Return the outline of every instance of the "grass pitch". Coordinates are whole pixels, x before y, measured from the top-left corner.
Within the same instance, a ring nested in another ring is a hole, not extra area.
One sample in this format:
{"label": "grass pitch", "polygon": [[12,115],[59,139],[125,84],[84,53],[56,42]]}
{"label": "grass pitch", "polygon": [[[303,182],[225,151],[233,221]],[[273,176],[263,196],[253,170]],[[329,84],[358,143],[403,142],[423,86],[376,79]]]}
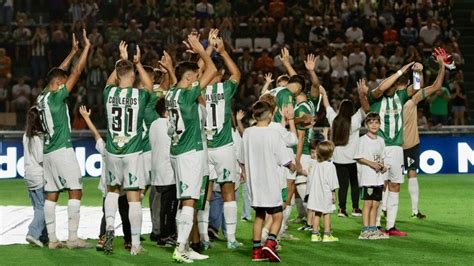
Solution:
{"label": "grass pitch", "polygon": [[[474,221],[473,216],[474,206],[472,196],[474,181],[474,175],[424,175],[419,177],[420,189],[420,210],[427,215],[427,220],[410,219],[411,207],[406,183],[402,185],[398,215],[397,227],[409,233],[408,237],[402,238],[393,237],[389,240],[365,241],[357,239],[361,225],[361,218],[340,218],[335,215],[332,216],[333,233],[341,240],[335,243],[310,243],[310,232],[300,232],[295,229],[300,225],[290,224],[290,231],[294,236],[299,237],[300,241],[282,242],[283,249],[280,253],[283,265],[350,264],[427,264],[474,265]],[[173,264],[171,257],[173,248],[159,248],[145,236],[144,247],[150,252],[145,256],[132,257],[122,248],[123,240],[118,237],[114,242],[114,254],[109,256],[94,250],[52,250],[36,248],[25,245],[0,246],[1,265],[131,265],[166,265]],[[252,223],[241,223],[239,220],[237,238],[246,245],[238,250],[228,251],[224,241],[214,242],[214,248],[204,253],[209,255],[210,259],[194,264],[203,265],[253,265],[262,263],[252,263],[250,259]],[[0,180],[0,205],[30,205],[25,185],[23,180]],[[100,192],[96,189],[98,180],[85,178],[84,183],[84,195],[82,204],[86,206],[100,206],[102,202]],[[67,195],[61,195],[60,205],[66,205]],[[85,219],[80,223],[88,223]]]}

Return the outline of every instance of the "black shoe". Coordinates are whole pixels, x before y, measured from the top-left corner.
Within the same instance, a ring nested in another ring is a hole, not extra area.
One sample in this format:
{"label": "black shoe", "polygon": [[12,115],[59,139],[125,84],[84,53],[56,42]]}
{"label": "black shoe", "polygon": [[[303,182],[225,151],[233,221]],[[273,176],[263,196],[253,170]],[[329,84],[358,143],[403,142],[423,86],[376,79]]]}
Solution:
{"label": "black shoe", "polygon": [[144,239],[141,235],[140,237],[140,241],[145,241],[145,237]]}
{"label": "black shoe", "polygon": [[114,231],[106,231],[104,244],[103,247],[104,254],[107,255],[112,254],[113,248]]}
{"label": "black shoe", "polygon": [[345,209],[339,209],[338,216],[339,217],[348,217],[348,215]]}
{"label": "black shoe", "polygon": [[418,211],[418,213],[416,214],[412,214],[411,218],[423,219],[427,218],[425,217],[427,216]]}
{"label": "black shoe", "polygon": [[150,241],[156,242],[159,238],[159,236],[153,233],[150,233],[149,237],[150,239]]}
{"label": "black shoe", "polygon": [[213,227],[209,226],[208,229],[208,235],[211,241],[219,240],[219,237],[218,230],[214,229]]}
{"label": "black shoe", "polygon": [[203,250],[203,246],[202,248],[201,242],[197,242],[199,243],[191,243],[190,246],[195,252],[201,253]]}

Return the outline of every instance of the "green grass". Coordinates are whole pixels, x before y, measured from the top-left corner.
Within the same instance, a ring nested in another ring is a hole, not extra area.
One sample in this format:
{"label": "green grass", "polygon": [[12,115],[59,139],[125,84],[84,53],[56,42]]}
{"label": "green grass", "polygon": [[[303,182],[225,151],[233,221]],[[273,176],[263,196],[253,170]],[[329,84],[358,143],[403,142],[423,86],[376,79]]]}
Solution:
{"label": "green grass", "polygon": [[[473,265],[474,229],[472,190],[474,183],[474,175],[424,175],[419,178],[421,191],[420,200],[420,208],[428,217],[423,221],[410,219],[410,203],[406,183],[402,187],[397,226],[410,234],[405,238],[393,238],[383,241],[362,241],[357,239],[361,225],[361,218],[340,218],[332,215],[334,235],[341,240],[337,243],[311,243],[309,234],[296,231],[297,225],[290,225],[290,232],[301,239],[300,241],[282,242],[283,249],[280,253],[284,265],[347,264],[424,264]],[[52,250],[35,248],[25,245],[0,246],[1,264],[44,265],[60,264],[65,265],[123,265],[127,264],[142,265],[171,264],[172,248],[158,248],[148,240],[143,243],[149,254],[137,257],[132,257],[122,249],[122,238],[115,241],[115,253],[109,257],[93,250]],[[251,238],[251,223],[239,223],[237,238],[244,243],[246,247],[233,251],[227,251],[223,241],[216,242],[213,249],[205,253],[211,256],[209,260],[195,263],[199,265],[241,265],[260,264],[250,262]],[[29,200],[26,191],[26,186],[22,180],[1,180],[0,185],[0,205],[29,205]],[[96,188],[98,179],[85,179],[83,205],[98,206],[102,203],[100,193]],[[64,205],[66,201],[64,195],[59,202]]]}

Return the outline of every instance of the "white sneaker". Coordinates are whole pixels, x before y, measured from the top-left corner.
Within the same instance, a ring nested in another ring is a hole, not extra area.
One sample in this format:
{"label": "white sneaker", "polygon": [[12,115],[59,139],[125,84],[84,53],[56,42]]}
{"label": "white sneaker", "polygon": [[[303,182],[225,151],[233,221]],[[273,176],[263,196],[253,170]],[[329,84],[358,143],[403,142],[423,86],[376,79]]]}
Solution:
{"label": "white sneaker", "polygon": [[33,236],[29,235],[26,236],[26,241],[32,245],[33,246],[40,247],[44,247],[43,243],[39,240],[34,238]]}
{"label": "white sneaker", "polygon": [[177,262],[188,263],[193,263],[194,261],[188,256],[187,252],[179,252],[178,247],[176,247],[172,256],[173,260]]}
{"label": "white sneaker", "polygon": [[137,247],[132,245],[132,247],[130,253],[130,254],[134,256],[137,255],[142,255],[148,253],[148,251],[141,246],[141,245]]}
{"label": "white sneaker", "polygon": [[48,244],[48,248],[51,249],[57,249],[64,248],[66,246],[63,242],[59,241],[53,242],[50,241]]}
{"label": "white sneaker", "polygon": [[72,240],[68,240],[66,243],[67,248],[72,249],[90,248],[92,247],[92,245],[84,240],[79,238],[76,239],[71,241]]}
{"label": "white sneaker", "polygon": [[201,254],[200,254],[192,249],[193,248],[188,247],[186,251],[188,256],[191,260],[205,260],[209,258],[209,256]]}

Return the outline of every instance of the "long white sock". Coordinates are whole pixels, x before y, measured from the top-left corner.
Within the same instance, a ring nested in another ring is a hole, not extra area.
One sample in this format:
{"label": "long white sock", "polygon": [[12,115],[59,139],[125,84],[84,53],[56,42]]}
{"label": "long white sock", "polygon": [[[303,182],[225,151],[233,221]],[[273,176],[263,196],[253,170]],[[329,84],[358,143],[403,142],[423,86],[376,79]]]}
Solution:
{"label": "long white sock", "polygon": [[49,241],[52,242],[57,242],[58,240],[56,234],[56,218],[55,214],[56,202],[45,200],[44,207],[44,209],[45,221],[48,233]]}
{"label": "long white sock", "polygon": [[291,213],[292,209],[292,205],[287,205],[283,212],[283,218],[282,225],[280,229],[279,235],[283,234],[286,231],[287,227],[287,222]]}
{"label": "long white sock", "polygon": [[261,241],[264,242],[268,237],[269,233],[269,229],[268,229],[265,227],[264,226],[262,230]]}
{"label": "long white sock", "polygon": [[78,231],[80,215],[80,202],[82,201],[75,199],[70,199],[68,202],[68,232],[69,230],[68,240],[72,241],[77,239],[78,237],[77,233]]}
{"label": "long white sock", "polygon": [[209,242],[208,229],[209,223],[209,219],[210,205],[209,201],[206,201],[204,210],[199,210],[197,215],[198,227],[199,232],[201,241],[205,241]]}
{"label": "long white sock", "polygon": [[142,223],[142,215],[141,202],[129,202],[129,218],[131,231],[132,245],[132,246],[139,247],[140,245],[140,239]]}
{"label": "long white sock", "polygon": [[236,235],[237,219],[237,203],[236,201],[232,201],[230,202],[224,202],[223,207],[224,216],[226,224],[227,232],[227,238],[228,242],[235,242],[236,240],[235,233]]}
{"label": "long white sock", "polygon": [[379,204],[376,215],[376,225],[377,227],[381,226],[381,222],[382,208],[382,204]]}
{"label": "long white sock", "polygon": [[106,198],[104,204],[104,209],[106,221],[106,230],[108,231],[112,231],[114,230],[115,222],[115,216],[118,209],[118,200],[120,195],[117,193],[111,192],[106,193]]}
{"label": "long white sock", "polygon": [[382,201],[380,205],[381,205],[381,210],[386,211],[387,209],[387,205],[388,191],[389,193],[388,188],[384,191],[383,190],[382,197]]}
{"label": "long white sock", "polygon": [[413,178],[408,178],[408,190],[410,195],[412,208],[412,212],[413,214],[417,214],[419,210],[418,209],[419,191],[419,187],[418,182],[416,177],[411,177]]}
{"label": "long white sock", "polygon": [[387,230],[393,228],[395,225],[397,214],[399,202],[399,192],[394,192],[388,191],[387,208],[387,224],[386,226]]}
{"label": "long white sock", "polygon": [[184,250],[185,247],[188,242],[189,236],[193,226],[193,224],[194,208],[193,208],[189,206],[183,206],[178,221],[178,230],[177,243],[178,241],[180,251]]}

